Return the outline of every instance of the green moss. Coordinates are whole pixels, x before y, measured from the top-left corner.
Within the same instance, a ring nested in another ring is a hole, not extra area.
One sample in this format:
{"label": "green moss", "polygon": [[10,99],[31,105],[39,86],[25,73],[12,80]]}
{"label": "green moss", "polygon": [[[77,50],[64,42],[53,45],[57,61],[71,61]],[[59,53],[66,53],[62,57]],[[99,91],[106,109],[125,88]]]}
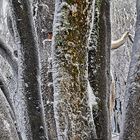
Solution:
{"label": "green moss", "polygon": [[73,4],[74,2],[74,0],[67,0],[68,5],[69,4]]}

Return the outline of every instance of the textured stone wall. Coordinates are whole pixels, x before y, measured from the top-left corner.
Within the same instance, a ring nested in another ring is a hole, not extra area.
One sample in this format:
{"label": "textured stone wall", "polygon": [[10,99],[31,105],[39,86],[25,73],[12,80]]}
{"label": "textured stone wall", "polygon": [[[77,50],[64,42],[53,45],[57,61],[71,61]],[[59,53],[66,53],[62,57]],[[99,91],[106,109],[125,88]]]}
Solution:
{"label": "textured stone wall", "polygon": [[[125,95],[126,83],[129,67],[131,56],[132,42],[128,39],[127,39],[124,45],[117,49],[111,51],[111,72],[115,81],[115,93],[116,91],[115,98],[115,105],[113,111],[114,109],[111,119],[112,117],[112,128],[113,132],[119,133],[121,128],[120,125],[122,117],[122,112],[124,96]],[[112,34],[112,40],[115,40],[121,37],[124,32],[129,31],[132,35],[134,37],[135,30],[136,10],[136,6],[135,8],[136,2],[135,0],[112,0],[111,3],[111,14]]]}
{"label": "textured stone wall", "polygon": [[[18,136],[16,129],[17,129],[16,126],[17,122],[16,121],[16,116],[17,112],[16,105],[19,104],[18,95],[16,94],[17,92],[17,71],[18,73],[17,66],[17,55],[16,50],[17,52],[17,46],[14,41],[13,39],[14,37],[14,32],[12,29],[12,21],[11,17],[12,17],[10,10],[11,10],[9,5],[8,0],[1,0],[0,3],[0,139],[7,140],[17,140],[19,139]],[[19,112],[18,112],[19,114],[21,113]]]}

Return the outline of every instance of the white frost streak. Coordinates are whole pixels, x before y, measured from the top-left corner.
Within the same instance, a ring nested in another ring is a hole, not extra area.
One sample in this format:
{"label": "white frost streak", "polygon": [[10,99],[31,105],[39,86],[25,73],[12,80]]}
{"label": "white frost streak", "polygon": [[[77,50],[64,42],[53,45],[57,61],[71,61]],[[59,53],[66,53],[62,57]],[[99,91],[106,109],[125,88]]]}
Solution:
{"label": "white frost streak", "polygon": [[88,83],[88,95],[89,101],[89,105],[92,111],[92,107],[97,104],[96,99],[96,98],[90,85],[89,80]]}
{"label": "white frost streak", "polygon": [[[92,13],[91,15],[91,19],[90,17],[87,19],[90,24],[90,28],[88,40],[88,47],[90,50],[89,45],[89,43],[90,41],[93,28],[94,24],[94,20],[95,10],[94,11],[95,0],[93,0],[92,4],[92,8],[94,9],[90,9],[89,14]],[[92,47],[93,47],[93,46],[92,45]]]}
{"label": "white frost streak", "polygon": [[[3,30],[6,30],[6,29],[4,29],[5,27],[7,28],[6,26],[4,26],[5,23],[7,25],[7,11],[8,11],[8,3],[7,0],[1,0],[0,4],[2,4],[0,5],[0,32],[2,32]],[[2,34],[2,33],[1,34]]]}
{"label": "white frost streak", "polygon": [[[57,71],[55,71],[52,67],[53,74],[53,78],[54,94],[54,106],[53,104],[54,108],[54,116],[56,123],[56,128],[58,140],[59,140],[61,139],[60,134],[59,122],[59,118],[58,118],[59,116],[57,111],[57,107],[59,102],[59,98],[58,100],[59,94],[58,95],[59,91],[59,87],[54,86],[57,84],[55,84],[57,81],[56,76],[57,78],[58,73],[57,75]],[[52,59],[54,59],[54,51],[55,41],[54,37],[57,33],[57,31],[61,25],[59,21],[60,21],[60,17],[62,17],[57,15],[60,14],[59,9],[61,3],[60,0],[56,0],[55,5],[54,21],[53,26],[53,31],[52,46]],[[55,72],[55,76],[54,74]]]}
{"label": "white frost streak", "polygon": [[[88,45],[88,49],[89,49],[89,45],[91,37],[93,27],[94,23],[94,13],[95,9],[94,11],[95,0],[93,0],[92,5],[89,11],[88,10],[89,15],[87,19],[88,23],[90,23],[89,26],[90,24],[90,28],[89,35],[87,45]],[[89,105],[92,112],[92,110],[93,105],[96,105],[97,104],[96,99],[96,98],[90,85],[90,83],[88,80],[88,84],[87,87],[88,85],[87,89],[88,87],[88,91]]]}
{"label": "white frost streak", "polygon": [[10,130],[10,125],[7,120],[3,120],[3,123],[6,130]]}
{"label": "white frost streak", "polygon": [[7,8],[8,4],[7,0],[3,0],[2,7],[3,7],[2,12],[3,10],[3,14],[6,18],[7,11]]}

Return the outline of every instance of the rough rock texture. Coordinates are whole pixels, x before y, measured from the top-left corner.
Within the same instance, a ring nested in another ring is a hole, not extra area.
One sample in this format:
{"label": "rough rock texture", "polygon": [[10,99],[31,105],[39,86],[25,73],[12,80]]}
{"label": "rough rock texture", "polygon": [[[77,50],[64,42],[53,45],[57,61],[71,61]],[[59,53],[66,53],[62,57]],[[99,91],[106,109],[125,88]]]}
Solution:
{"label": "rough rock texture", "polygon": [[87,0],[82,0],[82,2],[78,1],[71,1],[63,2],[60,0],[56,0],[56,7],[54,21],[54,25],[53,30],[54,36],[52,44],[53,55],[52,58],[53,75],[54,97],[54,107],[56,123],[58,139],[73,140],[83,139],[84,140],[91,140],[95,138],[95,134],[94,130],[93,121],[90,108],[88,103],[87,88],[87,37],[88,39],[87,33],[89,30],[89,22],[87,22],[89,5],[92,0],[88,4]]}
{"label": "rough rock texture", "polygon": [[19,1],[11,0],[10,2],[12,10],[14,11],[14,19],[16,23],[15,26],[19,35],[20,41],[20,45],[21,45],[18,49],[18,94],[19,94],[23,95],[23,99],[25,103],[25,110],[22,111],[24,115],[24,123],[26,127],[25,132],[28,140],[37,140],[46,139],[44,124],[42,100],[40,92],[39,73],[39,62],[38,55],[39,57],[38,51],[36,37],[35,30],[33,22],[33,16],[31,10],[30,0]]}
{"label": "rough rock texture", "polygon": [[48,139],[57,140],[56,128],[54,114],[53,104],[54,100],[53,94],[53,90],[52,71],[52,64],[51,51],[52,35],[53,35],[52,31],[54,12],[55,2],[52,0],[41,0],[43,1],[38,0],[34,0],[33,3],[33,14],[35,23],[35,27],[37,31],[38,40],[39,52],[40,59],[41,83],[41,93],[43,98],[44,112],[45,120],[45,124],[47,127],[47,135]]}
{"label": "rough rock texture", "polygon": [[[126,88],[126,83],[129,67],[131,57],[131,53],[132,43],[128,38],[126,42],[124,45],[117,49],[111,51],[111,73],[113,76],[113,80],[115,80],[115,102],[114,111],[111,117],[112,119],[112,131],[115,132],[120,132],[121,128],[122,112],[123,108],[124,96]],[[112,33],[112,40],[116,40],[116,39],[120,38],[125,31],[129,31],[134,37],[135,28],[136,12],[136,4],[135,0],[112,0],[111,3],[111,13]]]}
{"label": "rough rock texture", "polygon": [[12,24],[12,20],[11,16],[10,7],[7,0],[1,0],[0,3],[0,97],[1,101],[0,102],[1,107],[0,114],[1,114],[0,121],[0,139],[5,140],[18,140],[18,135],[20,136],[19,132],[18,131],[18,126],[16,126],[17,122],[16,121],[16,112],[17,112],[16,108],[16,104],[18,104],[18,95],[16,95],[17,91],[17,75],[18,71],[17,66],[17,55],[16,50],[17,52],[17,46],[13,40],[14,36],[13,35]]}
{"label": "rough rock texture", "polygon": [[[59,104],[59,110],[65,110],[65,108],[60,108],[64,105],[70,107],[69,111],[67,111],[59,117],[55,115],[56,123],[59,118],[61,122],[65,121],[68,125],[60,124],[61,130],[65,130],[63,136],[67,135],[67,130],[72,133],[76,133],[79,134],[73,138],[78,139],[83,130],[74,129],[80,124],[82,118],[85,126],[88,121],[86,119],[93,119],[88,113],[87,118],[80,113],[83,112],[81,100],[85,103],[87,109],[90,109],[87,102],[88,100],[86,88],[87,84],[86,78],[81,76],[84,72],[85,66],[86,59],[83,59],[82,55],[84,56],[86,48],[82,45],[86,42],[80,38],[85,36],[85,28],[81,27],[83,24],[79,23],[79,27],[75,26],[75,23],[81,21],[79,20],[71,24],[76,27],[76,31],[71,29],[66,21],[62,24],[67,28],[61,28],[61,31],[63,38],[58,35],[58,47],[64,44],[65,42],[60,41],[65,39],[66,35],[70,32],[70,37],[68,42],[66,42],[68,48],[62,50],[67,53],[62,60],[61,66],[65,64],[65,69],[62,70],[67,72],[62,74],[62,76],[66,76],[63,82],[67,85],[68,81],[75,90],[70,90],[71,95],[69,94],[65,97],[65,93],[68,93],[64,86],[64,92],[60,95],[65,98],[62,102],[58,103],[57,92],[55,94],[55,101],[53,107],[53,97],[51,61],[50,54],[51,48],[47,49],[45,48],[51,46],[51,36],[53,13],[52,15],[53,8],[50,6],[51,0],[34,0],[34,4],[32,11],[34,18],[43,18],[42,23],[39,23],[38,29],[42,29],[39,38],[41,42],[38,42],[40,46],[41,73],[43,78],[42,79],[42,90],[44,102],[46,125],[47,123],[48,138],[53,139],[57,139],[57,136],[55,128],[55,124],[53,110],[54,106],[56,111]],[[23,140],[27,140],[28,135],[30,135],[29,120],[31,121],[33,136],[38,140],[39,135],[36,136],[36,131],[39,131],[41,137],[44,132],[43,126],[39,123],[36,130],[33,126],[36,118],[32,118],[33,114],[37,115],[42,124],[43,118],[40,117],[41,112],[40,111],[40,107],[42,103],[39,96],[37,97],[38,103],[35,98],[30,102],[31,96],[26,94],[28,102],[28,112],[31,116],[27,117],[25,106],[25,98],[24,90],[28,91],[28,84],[38,91],[33,95],[37,95],[36,93],[40,92],[37,86],[30,83],[30,79],[26,78],[22,82],[22,75],[20,81],[23,85],[17,85],[18,77],[18,71],[22,74],[22,56],[17,56],[23,54],[22,49],[18,55],[17,48],[18,50],[21,46],[19,39],[19,35],[16,28],[12,9],[9,5],[9,0],[1,0],[0,3],[0,89],[1,87],[0,94],[0,116],[0,140],[16,140],[20,139],[20,135],[22,135]],[[112,77],[115,82],[115,87],[116,95],[114,111],[112,115],[112,132],[120,132],[121,126],[122,108],[126,86],[126,78],[128,74],[128,69],[130,61],[132,43],[128,40],[123,46],[116,50],[112,50],[111,55],[111,71]],[[118,39],[125,31],[130,31],[132,35],[134,35],[135,19],[135,0],[111,0],[112,32],[112,40]],[[67,14],[71,13],[71,19],[74,20],[82,17],[77,16],[77,4],[70,5],[65,3],[62,3],[61,7],[56,10],[62,10],[62,15],[57,15],[67,20]],[[29,68],[32,63],[29,64],[30,61],[27,57],[29,54],[33,58],[31,46],[27,47],[26,55],[26,62],[28,62],[28,69],[27,73],[30,75],[33,71]],[[73,77],[67,78],[67,74],[69,74],[68,68],[72,66],[74,70],[72,72]],[[71,127],[69,123],[72,116],[76,120]],[[13,0],[13,2],[18,2],[20,9],[23,8],[20,0]],[[17,66],[17,58],[20,57],[20,70]],[[17,20],[20,25],[23,22],[20,15]],[[56,48],[57,54],[55,57],[59,57],[60,53],[59,48]],[[77,55],[81,63],[80,65],[76,63],[77,59]],[[72,83],[70,78],[77,82],[75,85]],[[68,104],[66,100],[72,101],[72,104]],[[17,87],[20,86],[18,94],[17,93]],[[74,115],[68,114],[72,110]],[[22,28],[21,34],[26,31]],[[80,46],[77,50],[75,45]],[[105,124],[103,129],[108,131],[105,126]],[[78,44],[79,39],[83,41]],[[29,22],[24,21],[24,25]],[[77,32],[77,27],[81,33]],[[79,82],[83,79],[83,84]],[[54,64],[53,68],[58,67]],[[23,0],[21,1],[24,3],[27,1]],[[47,21],[48,25],[44,25]],[[31,38],[30,34],[27,38]],[[59,76],[58,78],[58,86],[59,84]],[[114,138],[118,137],[114,134]],[[75,36],[75,33],[80,36]],[[79,88],[79,83],[82,85]],[[33,101],[36,103],[30,104]],[[79,70],[81,75],[79,77]],[[80,117],[75,118],[76,115]],[[81,94],[86,93],[84,96]],[[59,24],[55,25],[59,27]],[[104,131],[104,135],[107,133]],[[31,30],[29,29],[26,33]],[[26,43],[25,39],[23,42]],[[69,128],[73,131],[68,130]],[[40,114],[35,112],[40,112]],[[34,76],[35,79],[38,79]],[[81,112],[77,111],[82,110]],[[106,2],[102,0],[100,1]],[[20,87],[24,86],[24,88]],[[58,129],[58,133],[60,133]],[[34,105],[36,106],[29,106]],[[55,75],[54,76],[55,81]]]}
{"label": "rough rock texture", "polygon": [[95,0],[95,5],[93,22],[94,22],[91,28],[91,32],[89,41],[88,60],[88,77],[91,87],[96,98],[96,100],[97,104],[93,105],[93,117],[94,119],[97,136],[98,139],[110,140],[111,138],[110,120],[109,103],[110,83],[110,57],[111,37],[110,14],[110,1],[106,0],[106,1],[99,0]]}
{"label": "rough rock texture", "polygon": [[18,135],[16,129],[16,127],[14,123],[15,123],[12,117],[11,110],[11,108],[4,95],[4,94],[0,88],[0,140],[19,140]]}
{"label": "rough rock texture", "polygon": [[140,138],[140,100],[140,1],[138,0],[137,1],[136,5],[137,13],[136,30],[133,47],[132,50],[131,61],[129,69],[127,84],[124,107],[123,120],[123,128],[120,139],[121,140],[129,139],[130,140],[139,140]]}

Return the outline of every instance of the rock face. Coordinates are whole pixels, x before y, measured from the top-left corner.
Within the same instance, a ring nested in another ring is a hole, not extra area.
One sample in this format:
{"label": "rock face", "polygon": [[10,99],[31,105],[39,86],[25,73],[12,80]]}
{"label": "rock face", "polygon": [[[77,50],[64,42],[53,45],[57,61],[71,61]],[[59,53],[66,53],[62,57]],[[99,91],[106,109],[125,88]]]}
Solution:
{"label": "rock face", "polygon": [[[29,114],[29,118],[26,118],[26,113],[29,113],[26,110],[24,98],[24,90],[26,90],[21,87],[17,92],[18,85],[20,87],[17,82],[19,77],[18,74],[22,74],[22,64],[20,64],[20,68],[19,70],[17,59],[20,58],[20,62],[22,61],[22,57],[19,55],[17,50],[21,47],[19,36],[16,29],[13,17],[12,8],[9,4],[9,0],[0,0],[0,140],[17,140],[21,139],[26,140],[28,139],[27,132],[30,136],[30,129],[34,130],[34,134],[39,130],[41,134],[44,133],[42,124],[39,129],[36,130],[36,132],[33,126],[35,121]],[[51,37],[50,37],[52,30],[52,22],[53,18],[54,4],[51,5],[51,0],[45,0],[39,3],[35,0],[31,0],[35,4],[33,9],[34,21],[37,22],[35,15],[37,18],[42,16],[43,20],[38,25],[38,30],[42,29],[42,30],[38,37],[41,37],[40,49],[41,71],[42,76],[41,79],[42,84],[41,87],[41,91],[43,95],[45,112],[46,113],[45,117],[49,132],[47,137],[50,139],[57,139],[57,134],[55,129],[55,120],[53,112],[53,103],[54,99],[53,94],[51,59]],[[118,49],[111,51],[111,71],[112,79],[115,84],[115,92],[112,105],[114,104],[113,108],[113,112],[111,116],[112,124],[112,131],[117,134],[116,136],[114,133],[114,139],[117,139],[118,134],[121,130],[121,124],[123,108],[124,97],[126,88],[126,83],[131,56],[132,43],[128,38],[126,43]],[[111,0],[111,14],[112,36],[112,40],[115,40],[121,37],[124,32],[129,31],[134,37],[135,27],[136,11],[135,7],[136,3],[135,0]],[[80,83],[81,79],[77,79],[78,75],[77,71],[81,71],[82,74],[86,72],[81,70],[81,67],[85,68],[86,56],[84,56],[86,48],[82,45],[87,41],[82,40],[80,33],[79,37],[82,41],[80,45],[76,42],[71,42],[77,38],[75,38],[75,32],[72,32],[71,37],[67,43],[69,47],[73,47],[74,49],[69,54],[65,56],[70,64],[69,55],[74,54],[71,60],[71,62],[75,61],[75,65],[73,65],[73,79],[79,83]],[[86,98],[83,100],[86,104],[87,97],[83,96],[78,100],[74,100],[79,98],[79,89],[70,91],[72,96],[67,95],[63,94],[64,100],[62,104],[58,104],[60,111],[63,103],[72,108],[84,97]],[[37,96],[38,104],[33,103],[36,106],[31,106],[30,95],[26,97],[28,98],[28,107],[32,108],[30,113],[34,113],[37,112],[34,116],[38,116],[38,120],[42,121],[39,124],[43,123],[43,117],[41,118],[38,112],[38,110],[42,116],[42,112],[40,112],[40,107],[42,103],[40,103],[41,99],[40,95]],[[21,84],[26,84],[24,85],[29,94],[28,86],[29,85],[35,85],[33,89],[37,88],[37,92],[39,92],[38,86],[39,83],[34,84],[30,83],[30,79],[24,77],[24,82],[21,75],[20,80]],[[32,48],[28,47],[29,46],[24,39],[24,43],[28,46],[26,46],[26,62],[29,62],[28,55],[32,54]],[[84,58],[80,53],[79,55],[75,49],[75,45],[79,46],[79,50],[83,47],[82,51]],[[81,66],[78,66],[76,62],[75,52],[78,56],[81,61]],[[70,122],[71,117],[75,118],[75,114],[68,117],[66,111],[66,123]],[[85,84],[81,83],[83,87],[84,92],[86,93],[86,87],[87,81],[83,77],[82,81],[86,81]],[[28,120],[32,121],[32,128],[27,128],[24,123],[28,124]],[[81,28],[82,24],[79,23],[78,29],[83,33],[84,28]],[[30,67],[31,62],[28,66],[31,72],[26,71],[26,75],[27,74],[31,75],[32,71]],[[63,40],[65,39],[60,37],[58,42],[58,46],[62,45],[61,39]],[[68,96],[73,102],[73,104],[67,104]],[[68,79],[64,77],[66,85],[73,82],[69,81],[67,82]],[[17,18],[18,23],[22,24],[20,15],[18,19]],[[66,74],[70,72],[67,71],[67,62],[65,66]],[[75,13],[72,13],[72,20],[76,16]],[[82,109],[82,105],[80,103],[79,108],[77,105],[77,110],[81,107]],[[25,30],[20,31],[23,36],[25,31]],[[102,125],[103,130],[107,125]],[[109,129],[104,130],[104,135],[106,135],[106,131]],[[20,50],[20,54],[22,54],[24,50]],[[60,121],[65,117],[59,117]],[[21,4],[18,8],[23,8]],[[69,10],[63,5],[65,10]],[[53,64],[53,69],[57,66]],[[30,75],[32,76],[37,80],[36,76]],[[67,32],[64,31],[64,37]],[[65,76],[63,72],[61,77]],[[80,130],[79,133],[80,133],[85,130]],[[69,48],[66,50],[61,51],[69,51]],[[38,9],[38,13],[36,13],[36,9]],[[109,59],[109,55],[105,56]],[[102,80],[102,76],[100,76],[100,80]],[[66,90],[64,86],[64,94]],[[37,95],[35,90],[34,95]],[[73,23],[75,27],[75,20]],[[81,114],[79,117],[83,117],[84,118]],[[72,31],[69,28],[68,31]],[[101,36],[104,37],[101,32]],[[46,47],[50,47],[48,50]],[[37,53],[35,49],[35,55]],[[59,78],[58,80],[58,86],[59,84]],[[75,86],[74,84],[69,86]],[[105,91],[101,89],[103,93]],[[101,95],[98,97],[102,97],[102,93]],[[63,123],[61,127],[63,129]],[[18,0],[18,5],[20,2]],[[86,35],[84,33],[82,36]],[[59,49],[57,53],[59,54]],[[107,114],[106,111],[103,112]],[[47,21],[47,25],[45,24]],[[30,35],[27,37],[31,37]],[[51,123],[53,124],[51,127]],[[19,130],[21,133],[20,135]],[[108,69],[109,72],[109,66]]]}
{"label": "rock face", "polygon": [[[112,121],[112,131],[116,133],[119,133],[121,129],[121,125],[123,106],[124,98],[126,87],[126,83],[129,67],[131,56],[132,43],[128,38],[126,42],[124,45],[117,49],[111,51],[111,72],[113,76],[113,80],[115,81],[115,105],[113,110],[114,110],[111,117]],[[128,31],[134,36],[135,29],[136,11],[136,1],[134,0],[112,0],[111,3],[111,14],[112,34],[112,40],[115,40],[121,37],[124,32]]]}
{"label": "rock face", "polygon": [[35,7],[38,5],[38,7],[35,15],[34,16],[35,27],[36,27],[38,39],[39,41],[39,52],[40,62],[41,68],[40,66],[41,82],[41,90],[44,108],[45,124],[47,127],[47,133],[48,139],[57,140],[56,126],[55,121],[54,114],[53,101],[54,103],[53,90],[52,70],[52,66],[51,49],[53,31],[52,30],[54,14],[55,2],[55,0],[48,0],[38,1],[34,0],[32,5]]}
{"label": "rock face", "polygon": [[[32,18],[28,15],[33,13],[28,11],[28,8],[32,10],[31,8],[28,0],[23,2],[18,1],[14,1],[2,0],[0,3],[0,66],[0,80],[1,96],[5,99],[0,102],[2,110],[0,110],[4,117],[0,117],[0,128],[1,133],[0,135],[2,140],[17,140],[20,135],[18,132],[21,132],[22,139],[26,140],[27,139],[36,139],[38,140],[45,137],[44,134],[42,111],[42,104],[40,95],[38,69],[38,54],[37,50],[34,36],[32,32],[33,24],[30,23]],[[10,112],[7,111],[7,103],[10,107]],[[24,11],[20,12],[23,7]],[[18,58],[18,63],[17,61]],[[18,87],[18,92],[17,90]]]}
{"label": "rock face", "polygon": [[120,140],[128,139],[135,140],[139,140],[140,138],[140,132],[139,134],[140,128],[140,90],[140,1],[138,0],[137,1],[136,5],[137,13],[136,30],[135,34],[133,47],[132,50],[131,61],[129,69],[126,92],[124,106],[122,131],[121,132]]}
{"label": "rock face", "polygon": [[5,94],[1,91],[3,90],[0,90],[0,140],[19,140],[18,135],[16,129],[16,127],[14,123],[15,123],[12,117],[13,117],[12,110],[4,95]]}
{"label": "rock face", "polygon": [[[63,139],[68,140],[66,139],[75,140],[81,139],[88,140],[95,139],[96,137],[94,132],[93,119],[91,113],[90,107],[88,103],[87,88],[87,80],[86,76],[87,72],[87,42],[86,44],[88,38],[87,34],[89,30],[90,23],[85,20],[89,17],[88,11],[88,7],[92,4],[92,0],[88,2],[84,0],[82,2],[78,1],[67,1],[67,3],[60,0],[56,1],[56,6],[53,31],[54,35],[52,43],[52,64],[53,74],[54,96],[54,107],[56,122],[57,132],[59,140]],[[68,7],[73,7],[71,9]]]}
{"label": "rock face", "polygon": [[109,105],[110,82],[110,57],[111,37],[110,14],[110,4],[108,0],[104,1],[100,0],[95,0],[94,16],[93,20],[93,24],[91,28],[89,41],[88,60],[88,77],[90,85],[96,100],[97,104],[93,105],[92,111],[97,135],[97,139],[99,139],[110,140],[111,138],[110,120]]}
{"label": "rock face", "polygon": [[[17,93],[17,75],[18,71],[17,66],[17,56],[16,54],[17,46],[14,41],[13,39],[14,39],[12,27],[11,25],[12,21],[11,17],[12,17],[10,10],[10,8],[7,0],[1,0],[0,3],[0,140],[19,140],[19,137],[18,128],[16,125],[16,114],[15,116],[17,109],[16,111],[16,104],[20,104],[19,103],[18,96],[16,93]],[[20,111],[17,113],[20,114]]]}

